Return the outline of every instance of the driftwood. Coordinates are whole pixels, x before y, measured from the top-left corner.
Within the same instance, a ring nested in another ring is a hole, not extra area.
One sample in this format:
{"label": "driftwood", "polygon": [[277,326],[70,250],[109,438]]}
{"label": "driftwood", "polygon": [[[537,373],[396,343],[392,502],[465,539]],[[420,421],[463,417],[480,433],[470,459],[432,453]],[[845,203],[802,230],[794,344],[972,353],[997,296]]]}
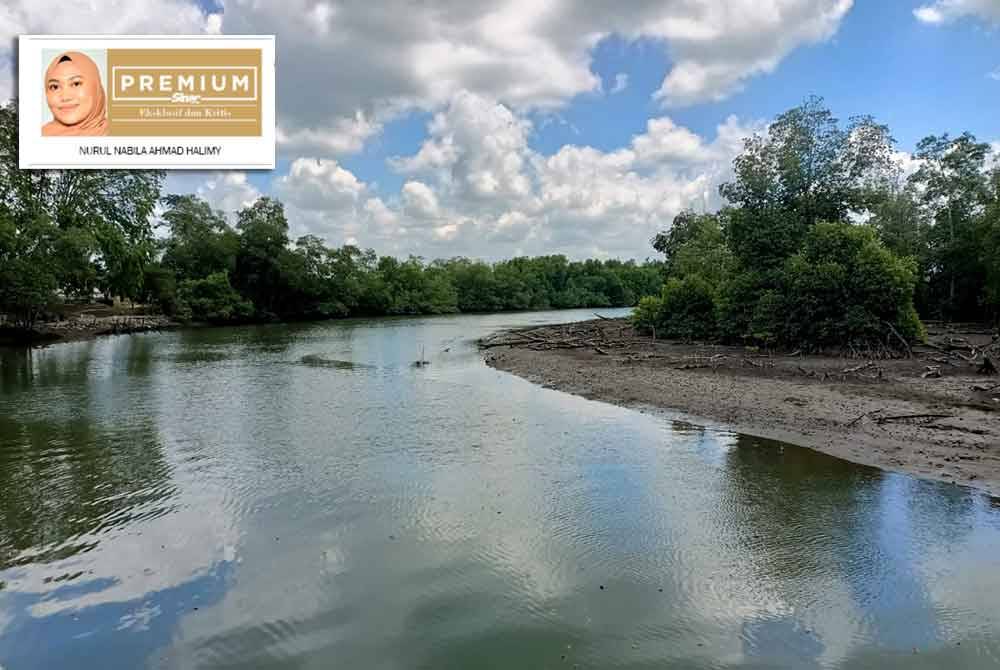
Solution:
{"label": "driftwood", "polygon": [[882,411],[881,409],[866,412],[858,416],[845,425],[849,427],[857,423],[864,418],[869,417]]}
{"label": "driftwood", "polygon": [[881,424],[898,421],[921,420],[948,418],[953,418],[953,415],[947,414],[909,414],[907,415],[884,416],[874,417],[876,423]]}
{"label": "driftwood", "polygon": [[686,357],[675,362],[688,361],[677,365],[673,365],[674,369],[685,370],[689,369],[710,368],[716,368],[722,363],[723,359],[728,358],[727,354],[716,354],[710,357],[698,356]]}
{"label": "driftwood", "polygon": [[909,344],[900,334],[894,327],[892,324],[886,321],[885,324],[889,329],[889,330],[897,339],[901,343],[908,358],[912,357],[912,350]]}
{"label": "driftwood", "polygon": [[865,363],[854,367],[843,369],[840,374],[854,374],[866,369],[874,367],[877,367],[873,361],[869,361]]}
{"label": "driftwood", "polygon": [[940,367],[938,366],[925,366],[926,372],[922,373],[921,378],[941,378]]}

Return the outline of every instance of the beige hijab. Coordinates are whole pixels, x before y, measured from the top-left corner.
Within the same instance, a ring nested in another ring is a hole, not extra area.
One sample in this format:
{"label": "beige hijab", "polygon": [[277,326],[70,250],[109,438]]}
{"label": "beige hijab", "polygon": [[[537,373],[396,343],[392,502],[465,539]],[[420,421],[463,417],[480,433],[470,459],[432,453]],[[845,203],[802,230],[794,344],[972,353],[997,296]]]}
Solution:
{"label": "beige hijab", "polygon": [[64,58],[68,58],[80,70],[88,96],[91,101],[91,107],[84,119],[74,125],[66,125],[55,119],[42,127],[42,136],[94,136],[107,135],[108,129],[105,107],[106,98],[98,67],[91,58],[81,52],[69,51],[60,54],[52,61],[45,73],[45,83],[49,80],[54,70]]}

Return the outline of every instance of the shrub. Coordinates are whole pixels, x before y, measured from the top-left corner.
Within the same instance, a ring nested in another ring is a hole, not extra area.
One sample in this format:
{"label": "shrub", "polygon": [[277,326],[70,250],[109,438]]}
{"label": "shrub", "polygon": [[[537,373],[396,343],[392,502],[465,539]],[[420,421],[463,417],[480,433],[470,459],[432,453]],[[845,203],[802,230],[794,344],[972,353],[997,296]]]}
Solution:
{"label": "shrub", "polygon": [[638,304],[635,308],[631,317],[633,325],[642,332],[648,333],[653,332],[659,327],[662,310],[662,302],[661,298],[654,296],[646,296],[641,298]]}
{"label": "shrub", "polygon": [[178,290],[178,317],[218,323],[238,321],[251,317],[254,313],[253,304],[245,299],[230,285],[227,273],[219,271],[203,279],[189,280],[182,282]]}
{"label": "shrub", "polygon": [[713,337],[716,331],[715,300],[712,286],[698,275],[692,275],[681,279],[671,278],[664,286],[662,293],[662,323],[664,336],[688,339],[703,339]]}
{"label": "shrub", "polygon": [[785,339],[789,345],[818,348],[828,346],[869,346],[889,341],[889,323],[907,340],[919,340],[925,335],[913,305],[916,267],[912,260],[896,257],[880,243],[873,228],[842,223],[819,223],[808,232],[801,251],[788,260],[785,266],[786,298],[787,302]]}

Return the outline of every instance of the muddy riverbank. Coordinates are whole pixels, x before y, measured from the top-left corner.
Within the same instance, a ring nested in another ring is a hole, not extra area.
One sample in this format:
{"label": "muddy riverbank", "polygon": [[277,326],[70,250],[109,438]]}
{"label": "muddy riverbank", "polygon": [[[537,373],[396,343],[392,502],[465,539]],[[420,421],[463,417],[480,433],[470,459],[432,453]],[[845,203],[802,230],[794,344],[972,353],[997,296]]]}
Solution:
{"label": "muddy riverbank", "polygon": [[739,347],[691,344],[652,339],[634,332],[625,320],[596,320],[499,334],[481,342],[487,364],[550,387],[590,398],[641,409],[656,408],[678,411],[720,423],[735,431],[797,444],[855,462],[969,486],[1000,496],[1000,378],[977,373],[984,348],[996,347],[987,329],[953,329],[932,331],[931,346],[915,347],[911,358],[871,361],[834,356],[772,355]]}

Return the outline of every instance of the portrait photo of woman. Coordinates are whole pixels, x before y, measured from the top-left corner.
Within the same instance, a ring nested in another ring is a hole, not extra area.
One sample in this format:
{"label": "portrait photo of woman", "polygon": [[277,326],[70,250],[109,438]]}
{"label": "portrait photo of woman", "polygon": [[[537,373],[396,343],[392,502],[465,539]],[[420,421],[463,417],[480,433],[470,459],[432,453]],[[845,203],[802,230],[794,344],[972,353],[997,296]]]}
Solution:
{"label": "portrait photo of woman", "polygon": [[56,56],[45,71],[44,80],[46,101],[53,119],[42,126],[42,136],[102,136],[108,134],[108,123],[106,115],[106,99],[100,71],[93,59],[81,52],[67,51]]}

